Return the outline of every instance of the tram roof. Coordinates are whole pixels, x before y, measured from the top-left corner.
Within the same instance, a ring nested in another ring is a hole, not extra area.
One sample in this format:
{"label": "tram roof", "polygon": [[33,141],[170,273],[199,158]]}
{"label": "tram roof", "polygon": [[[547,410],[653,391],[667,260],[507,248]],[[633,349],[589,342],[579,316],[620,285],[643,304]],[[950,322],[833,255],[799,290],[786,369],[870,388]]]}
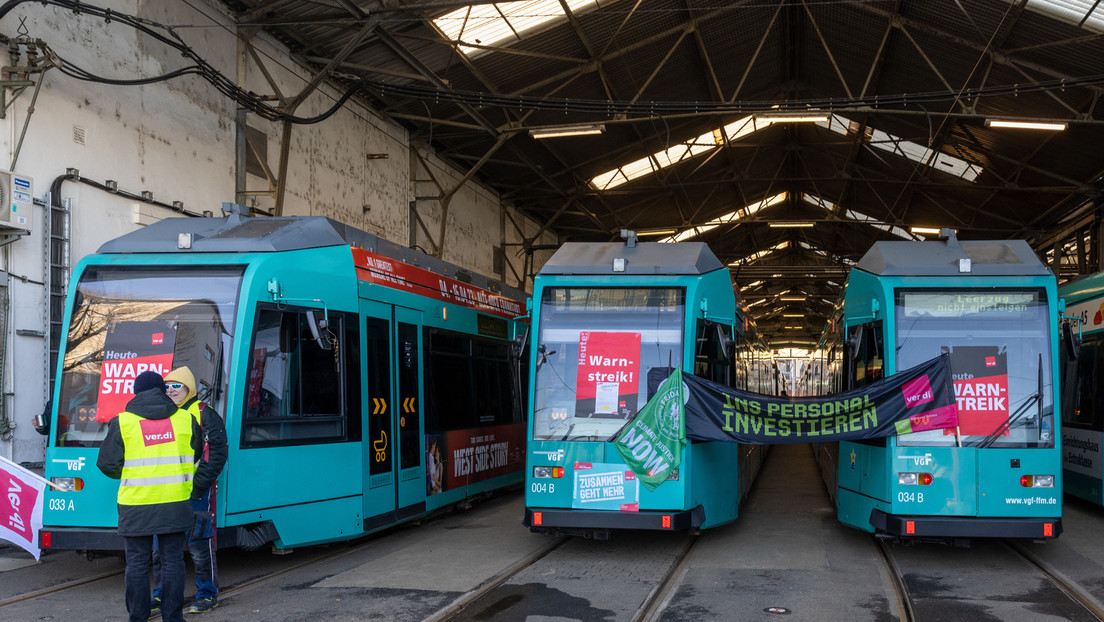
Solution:
{"label": "tram roof", "polygon": [[961,241],[951,238],[944,241],[911,242],[885,241],[875,243],[856,265],[858,269],[878,275],[895,276],[956,276],[964,274],[960,269],[959,259],[971,259],[969,274],[987,276],[1024,276],[1047,275],[1051,273],[1025,240],[971,241]]}
{"label": "tram roof", "polygon": [[[98,250],[99,254],[120,253],[175,253],[186,254],[209,253],[260,253],[290,251],[337,246],[353,246],[482,288],[498,292],[519,300],[524,300],[526,293],[426,254],[400,245],[372,234],[322,216],[253,217],[242,215],[243,208],[230,204],[223,204],[227,217],[181,217],[167,218],[104,243]],[[181,235],[192,234],[190,247],[181,249]]]}
{"label": "tram roof", "polygon": [[665,243],[655,242],[639,242],[632,246],[618,242],[602,243],[570,242],[562,245],[540,270],[542,275],[605,275],[614,274],[613,259],[625,258],[625,270],[616,274],[637,275],[647,274],[688,275],[705,274],[725,267],[704,242]]}

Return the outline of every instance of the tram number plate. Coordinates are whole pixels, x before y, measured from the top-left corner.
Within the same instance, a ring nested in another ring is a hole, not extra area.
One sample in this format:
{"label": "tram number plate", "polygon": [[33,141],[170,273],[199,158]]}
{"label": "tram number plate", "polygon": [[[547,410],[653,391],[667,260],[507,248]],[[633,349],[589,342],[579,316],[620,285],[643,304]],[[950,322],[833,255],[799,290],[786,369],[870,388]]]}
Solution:
{"label": "tram number plate", "polygon": [[908,503],[914,502],[919,503],[923,503],[924,499],[924,496],[922,492],[907,492],[903,491],[898,493],[897,498],[897,502]]}
{"label": "tram number plate", "polygon": [[72,500],[58,499],[53,498],[49,500],[49,509],[55,511],[74,511],[74,504]]}
{"label": "tram number plate", "polygon": [[536,493],[554,493],[555,489],[555,483],[547,483],[535,482],[531,484],[531,492]]}

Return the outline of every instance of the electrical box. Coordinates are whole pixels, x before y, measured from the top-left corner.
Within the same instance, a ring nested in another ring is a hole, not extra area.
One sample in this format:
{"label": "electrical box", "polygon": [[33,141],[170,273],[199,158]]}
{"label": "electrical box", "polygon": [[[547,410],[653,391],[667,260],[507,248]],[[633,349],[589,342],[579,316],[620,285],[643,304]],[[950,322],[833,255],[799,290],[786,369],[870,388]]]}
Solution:
{"label": "electrical box", "polygon": [[7,228],[28,231],[32,228],[34,206],[33,205],[33,179],[29,176],[14,173],[7,171],[0,171],[0,228]]}

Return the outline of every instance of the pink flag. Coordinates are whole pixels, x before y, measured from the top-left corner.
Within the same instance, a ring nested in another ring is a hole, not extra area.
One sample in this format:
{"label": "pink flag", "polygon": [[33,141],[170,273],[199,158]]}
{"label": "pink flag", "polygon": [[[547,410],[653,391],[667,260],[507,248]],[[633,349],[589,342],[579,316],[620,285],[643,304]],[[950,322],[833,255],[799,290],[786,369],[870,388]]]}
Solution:
{"label": "pink flag", "polygon": [[896,422],[897,432],[901,434],[939,429],[953,428],[959,425],[957,404],[951,404],[913,415],[905,420]]}
{"label": "pink flag", "polygon": [[48,484],[45,479],[0,456],[0,539],[7,540],[29,552],[38,560],[41,553],[38,543],[38,533],[42,526],[43,502],[45,489]]}

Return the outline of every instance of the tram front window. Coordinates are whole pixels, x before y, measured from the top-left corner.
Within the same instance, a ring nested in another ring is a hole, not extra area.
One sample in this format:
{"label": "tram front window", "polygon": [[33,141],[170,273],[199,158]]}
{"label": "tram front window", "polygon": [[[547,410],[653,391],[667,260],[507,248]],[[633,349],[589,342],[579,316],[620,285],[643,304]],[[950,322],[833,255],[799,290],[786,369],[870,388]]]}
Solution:
{"label": "tram front window", "polygon": [[218,412],[225,413],[226,386],[236,310],[244,267],[208,267],[90,266],[84,271],[76,287],[69,332],[65,343],[57,416],[53,424],[56,447],[98,447],[106,433],[108,421],[122,411],[130,398],[135,376],[148,369],[164,374],[175,368],[187,365],[196,377],[198,397],[212,405]]}
{"label": "tram front window", "polygon": [[1054,447],[1053,388],[1051,369],[1051,331],[1045,290],[1039,289],[997,290],[955,289],[942,291],[922,290],[899,290],[896,295],[897,370],[905,370],[949,350],[959,417],[959,427],[898,436],[898,445],[926,446],[955,445],[982,447]]}
{"label": "tram front window", "polygon": [[544,289],[540,310],[540,331],[537,342],[533,428],[533,440],[608,441],[643,407],[649,396],[649,383],[653,390],[668,374],[671,368],[681,365],[684,312],[684,290],[680,288],[607,288],[564,287]]}

